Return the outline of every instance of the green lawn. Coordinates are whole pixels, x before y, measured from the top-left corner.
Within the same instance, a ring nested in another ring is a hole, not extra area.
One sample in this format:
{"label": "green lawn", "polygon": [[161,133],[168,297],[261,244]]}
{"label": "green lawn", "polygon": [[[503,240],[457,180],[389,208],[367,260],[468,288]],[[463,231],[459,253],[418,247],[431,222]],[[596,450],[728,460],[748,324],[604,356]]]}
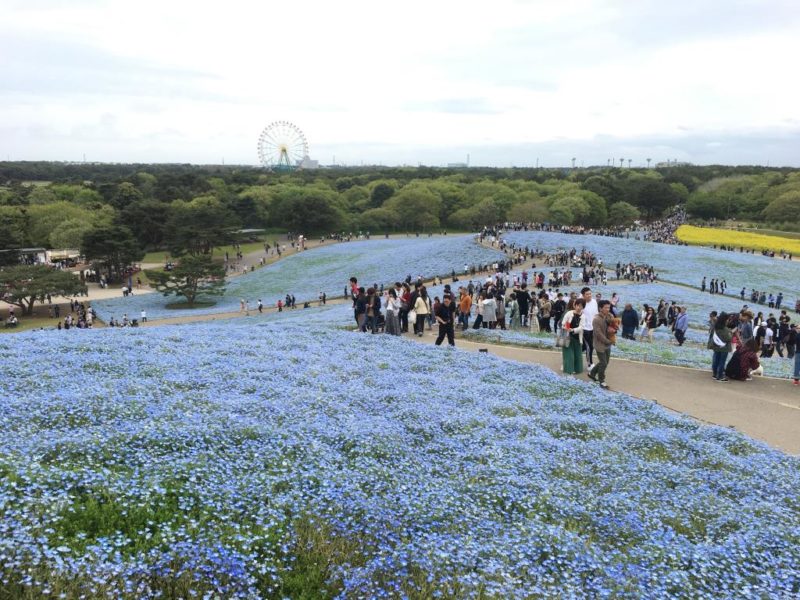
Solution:
{"label": "green lawn", "polygon": [[[165,256],[170,254],[168,250],[161,250],[147,253],[144,258],[139,262],[143,263],[164,263]],[[241,252],[244,254],[255,252],[259,250],[263,250],[264,241],[241,244]],[[233,245],[214,248],[214,253],[215,257],[223,257],[226,250],[232,255],[236,254]],[[268,241],[272,247],[276,239],[282,236],[278,234],[266,236]]]}
{"label": "green lawn", "polygon": [[0,325],[0,334],[7,333],[15,333],[42,328],[49,329],[53,329],[56,327],[58,320],[54,318],[42,317],[35,316],[27,317],[24,316],[20,318],[17,327],[9,328],[5,326],[5,317],[2,325]]}

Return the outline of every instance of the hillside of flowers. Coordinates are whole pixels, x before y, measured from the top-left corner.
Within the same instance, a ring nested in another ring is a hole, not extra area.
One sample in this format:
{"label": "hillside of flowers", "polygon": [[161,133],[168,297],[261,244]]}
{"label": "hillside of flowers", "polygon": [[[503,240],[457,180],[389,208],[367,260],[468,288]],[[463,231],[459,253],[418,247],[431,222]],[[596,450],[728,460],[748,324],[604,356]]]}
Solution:
{"label": "hillside of flowers", "polygon": [[[612,352],[614,357],[640,362],[678,366],[699,369],[710,369],[712,355],[706,347],[708,334],[695,329],[688,329],[687,334],[687,342],[682,346],[676,346],[668,328],[662,327],[655,331],[654,342],[638,341],[639,334],[637,330],[635,341],[623,339],[619,336]],[[527,328],[518,330],[483,329],[477,330],[470,329],[465,335],[475,341],[481,340],[523,347],[547,349],[555,349],[555,335],[551,333],[531,332]],[[793,374],[793,360],[778,357],[761,361],[766,376],[785,378],[791,378]]]}
{"label": "hillside of flowers", "polygon": [[750,293],[751,288],[776,294],[783,291],[785,299],[784,303],[793,305],[798,296],[798,287],[796,283],[800,277],[800,263],[752,254],[724,251],[700,247],[667,245],[635,240],[591,235],[574,235],[549,232],[512,232],[503,233],[503,239],[519,246],[526,246],[546,252],[575,248],[579,250],[584,247],[596,253],[604,262],[605,266],[614,266],[617,262],[653,265],[662,280],[680,283],[699,288],[702,278],[726,280],[729,292],[737,294],[744,285]]}
{"label": "hillside of flowers", "polygon": [[33,332],[0,339],[2,394],[0,410],[0,598],[459,598],[612,597],[616,598],[795,597],[800,593],[800,462],[730,430],[704,425],[619,393],[607,393],[539,367],[382,336],[359,335],[331,327],[347,317],[346,306],[323,311],[301,310],[274,316],[158,328],[87,330],[68,337],[55,332]]}
{"label": "hillside of flowers", "polygon": [[778,251],[782,250],[796,255],[800,254],[800,240],[787,238],[744,231],[686,225],[681,225],[675,232],[676,237],[680,240],[689,244],[706,246],[723,245],[738,247],[753,248],[757,250]]}
{"label": "hillside of flowers", "polygon": [[248,274],[232,278],[228,283],[225,296],[213,298],[214,306],[192,309],[167,309],[166,305],[176,302],[175,296],[165,297],[160,294],[135,294],[128,297],[94,301],[93,306],[102,319],[121,318],[123,312],[135,318],[145,309],[149,320],[191,315],[233,312],[238,311],[240,299],[247,299],[253,308],[260,297],[266,306],[273,306],[288,293],[294,294],[298,302],[317,299],[321,291],[332,297],[341,297],[350,277],[356,275],[365,286],[393,283],[410,275],[415,279],[420,275],[427,278],[437,275],[450,275],[453,270],[461,274],[465,264],[472,265],[486,264],[504,259],[503,253],[477,244],[472,235],[453,235],[444,237],[380,239],[334,244],[287,256],[279,261]]}

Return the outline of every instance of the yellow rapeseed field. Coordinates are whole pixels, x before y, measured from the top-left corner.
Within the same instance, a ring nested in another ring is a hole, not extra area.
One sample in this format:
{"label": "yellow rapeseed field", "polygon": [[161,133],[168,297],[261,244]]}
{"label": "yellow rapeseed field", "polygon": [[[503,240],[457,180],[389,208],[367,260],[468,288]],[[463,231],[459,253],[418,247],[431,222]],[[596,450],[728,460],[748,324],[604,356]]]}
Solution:
{"label": "yellow rapeseed field", "polygon": [[775,236],[723,229],[698,227],[687,225],[682,225],[675,231],[678,239],[691,245],[701,245],[705,246],[718,245],[732,246],[736,248],[741,247],[758,250],[772,250],[777,253],[782,250],[796,256],[800,255],[800,240]]}

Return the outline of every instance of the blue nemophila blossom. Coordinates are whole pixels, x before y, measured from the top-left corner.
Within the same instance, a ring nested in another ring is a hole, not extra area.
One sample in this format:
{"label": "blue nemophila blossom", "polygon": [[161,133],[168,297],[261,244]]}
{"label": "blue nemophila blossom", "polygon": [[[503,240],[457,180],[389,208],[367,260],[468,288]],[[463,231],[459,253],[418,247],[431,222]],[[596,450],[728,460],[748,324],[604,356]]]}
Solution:
{"label": "blue nemophila blossom", "polygon": [[654,404],[559,377],[547,369],[456,350],[429,347],[386,336],[357,335],[331,327],[349,324],[348,306],[265,317],[159,328],[85,331],[79,338],[50,332],[25,333],[1,340],[0,458],[0,588],[8,597],[49,596],[124,598],[278,598],[302,596],[351,598],[590,597],[640,598],[795,597],[800,593],[800,462],[733,431],[673,415]]}
{"label": "blue nemophila blossom", "polygon": [[324,292],[330,297],[341,297],[350,277],[355,275],[364,286],[388,284],[404,280],[407,276],[428,278],[439,275],[462,274],[464,265],[488,264],[503,259],[503,253],[478,245],[470,234],[432,238],[383,239],[335,244],[288,256],[277,262],[250,273],[230,279],[224,297],[214,299],[215,306],[186,310],[171,310],[165,308],[167,304],[176,302],[175,296],[166,298],[160,294],[135,294],[131,296],[92,302],[101,318],[115,317],[120,320],[124,314],[137,319],[142,309],[147,310],[148,320],[199,314],[206,314],[238,311],[240,299],[248,300],[253,310],[259,297],[266,306],[273,306],[288,293],[295,295],[297,301],[316,300],[320,292]]}
{"label": "blue nemophila blossom", "polygon": [[[707,350],[708,333],[699,329],[688,329],[687,334],[687,342],[682,346],[677,346],[674,342],[674,337],[669,328],[663,326],[656,329],[653,342],[639,341],[640,330],[636,330],[636,340],[625,340],[618,333],[617,342],[612,353],[616,357],[634,361],[686,367],[698,369],[709,369],[711,362],[711,351]],[[488,329],[470,330],[465,333],[470,338],[524,347],[551,349],[555,349],[555,333],[534,332],[527,329],[512,330]],[[776,357],[761,360],[765,375],[773,377],[789,378],[793,376],[793,360]]]}
{"label": "blue nemophila blossom", "polygon": [[798,293],[797,281],[800,276],[800,265],[796,262],[737,252],[731,252],[691,246],[675,246],[627,239],[590,235],[574,235],[549,232],[507,232],[502,236],[506,241],[547,252],[573,248],[579,250],[584,247],[593,252],[604,261],[604,266],[613,268],[617,262],[654,265],[660,279],[699,287],[703,277],[725,279],[730,293],[737,295],[744,285],[749,295],[751,288],[773,293],[784,292],[784,305],[793,305]]}

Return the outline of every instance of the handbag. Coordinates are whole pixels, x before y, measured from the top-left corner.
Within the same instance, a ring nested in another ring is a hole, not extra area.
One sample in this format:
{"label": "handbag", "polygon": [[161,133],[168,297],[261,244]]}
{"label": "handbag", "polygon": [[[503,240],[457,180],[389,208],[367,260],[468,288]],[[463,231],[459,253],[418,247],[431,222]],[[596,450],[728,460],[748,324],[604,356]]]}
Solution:
{"label": "handbag", "polygon": [[416,311],[412,309],[408,313],[408,320],[411,322],[416,322],[416,315],[417,317]]}
{"label": "handbag", "polygon": [[557,348],[564,348],[568,346],[569,334],[562,326],[556,338],[555,344]]}

